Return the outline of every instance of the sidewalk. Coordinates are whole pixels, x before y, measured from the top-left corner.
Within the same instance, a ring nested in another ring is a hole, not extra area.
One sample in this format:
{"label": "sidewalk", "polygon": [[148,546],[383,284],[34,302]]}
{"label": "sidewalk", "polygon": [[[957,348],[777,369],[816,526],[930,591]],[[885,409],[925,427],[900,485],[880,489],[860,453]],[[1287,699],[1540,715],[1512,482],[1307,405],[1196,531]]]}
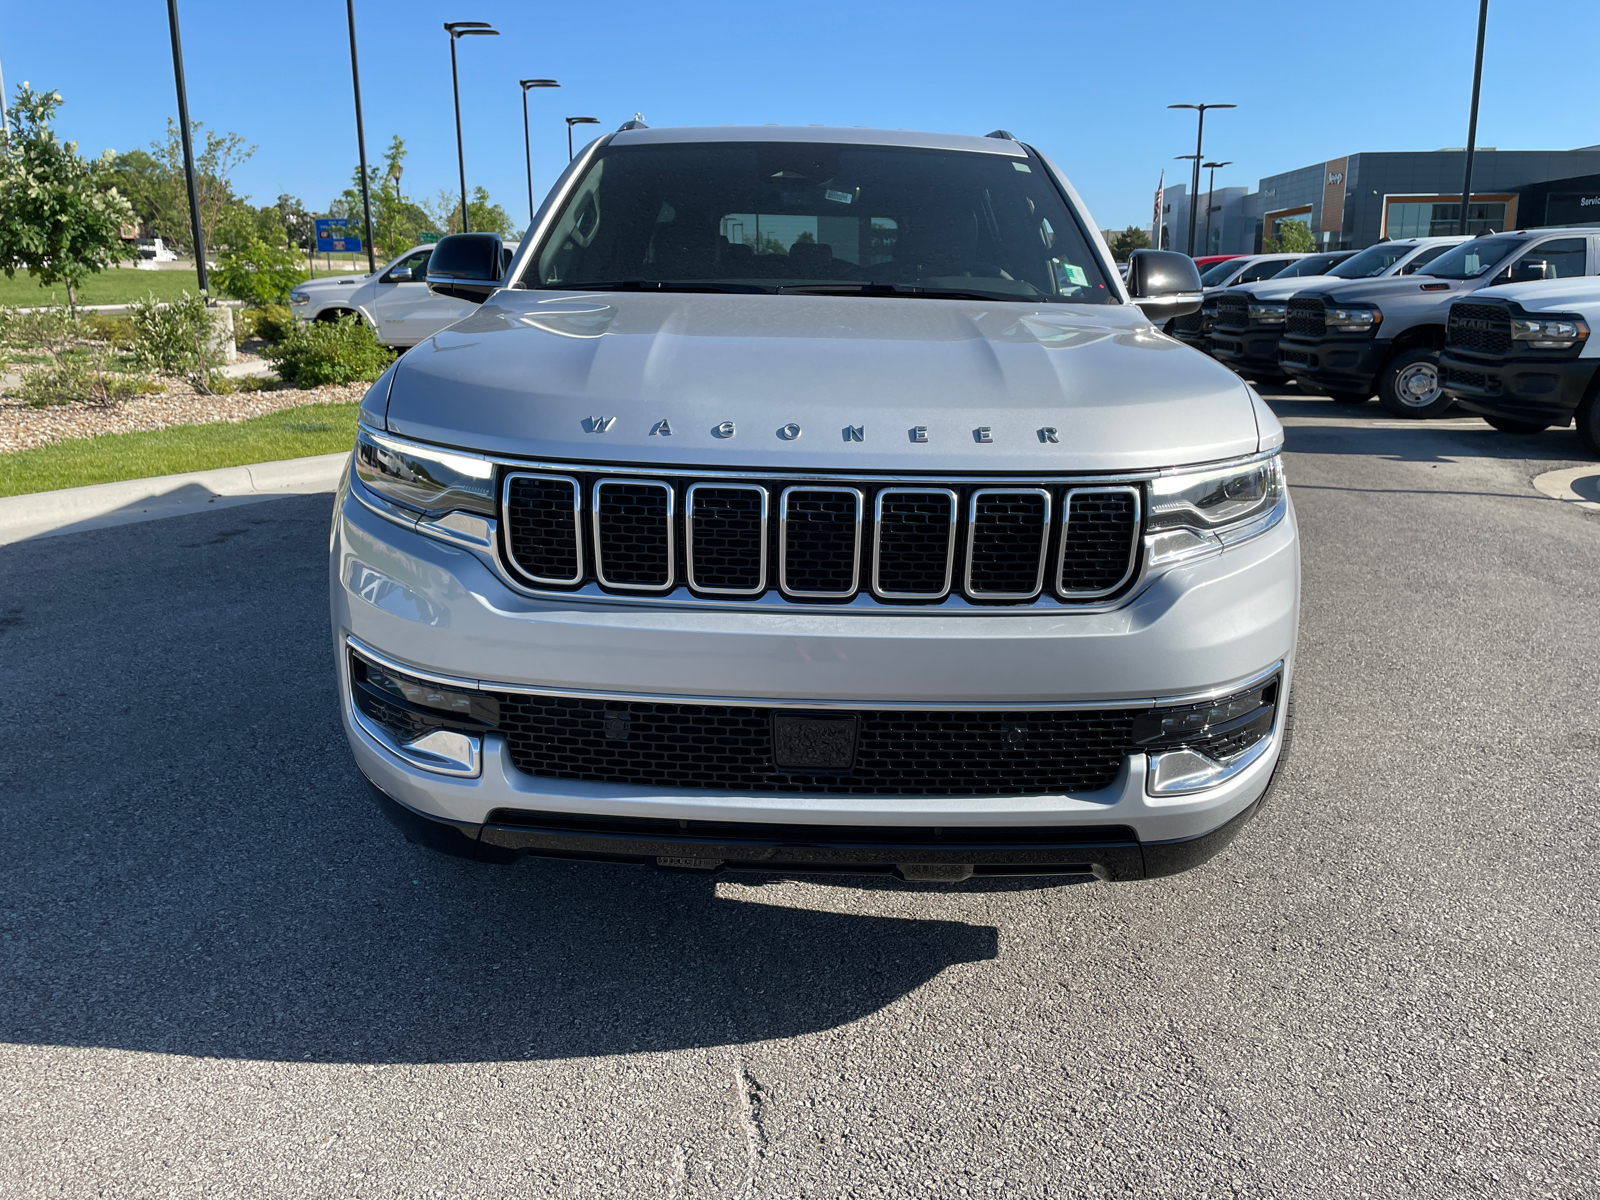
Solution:
{"label": "sidewalk", "polygon": [[170,517],[298,495],[335,491],[351,454],[341,453],[112,483],[0,499],[0,546],[39,538]]}

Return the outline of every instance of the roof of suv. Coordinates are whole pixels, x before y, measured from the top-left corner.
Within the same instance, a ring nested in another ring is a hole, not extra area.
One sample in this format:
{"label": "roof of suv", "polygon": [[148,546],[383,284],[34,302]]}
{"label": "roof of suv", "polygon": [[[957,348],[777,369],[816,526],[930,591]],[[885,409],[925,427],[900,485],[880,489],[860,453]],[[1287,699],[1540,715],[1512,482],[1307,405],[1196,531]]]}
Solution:
{"label": "roof of suv", "polygon": [[612,135],[611,145],[623,146],[674,143],[735,142],[814,142],[953,150],[1003,155],[1011,157],[1026,157],[1027,153],[1018,142],[1005,138],[849,127],[801,126],[764,126],[714,126],[624,130]]}

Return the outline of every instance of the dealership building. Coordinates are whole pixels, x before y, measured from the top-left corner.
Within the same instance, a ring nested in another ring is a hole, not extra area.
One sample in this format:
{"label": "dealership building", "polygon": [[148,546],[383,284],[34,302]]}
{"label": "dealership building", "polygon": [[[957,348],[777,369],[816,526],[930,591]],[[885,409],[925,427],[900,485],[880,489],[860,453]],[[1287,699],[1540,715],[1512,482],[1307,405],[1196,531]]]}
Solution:
{"label": "dealership building", "polygon": [[[1279,222],[1291,219],[1306,222],[1321,249],[1358,249],[1388,238],[1453,234],[1458,231],[1465,150],[1450,149],[1427,152],[1356,153],[1261,179],[1253,191],[1243,187],[1219,187],[1209,195],[1201,191],[1195,231],[1195,254],[1258,253],[1265,238],[1275,236]],[[1600,224],[1600,145],[1565,151],[1505,151],[1486,147],[1475,151],[1468,229],[1470,233],[1557,225]],[[1185,185],[1165,189],[1163,218],[1165,247],[1187,249],[1189,202]]]}

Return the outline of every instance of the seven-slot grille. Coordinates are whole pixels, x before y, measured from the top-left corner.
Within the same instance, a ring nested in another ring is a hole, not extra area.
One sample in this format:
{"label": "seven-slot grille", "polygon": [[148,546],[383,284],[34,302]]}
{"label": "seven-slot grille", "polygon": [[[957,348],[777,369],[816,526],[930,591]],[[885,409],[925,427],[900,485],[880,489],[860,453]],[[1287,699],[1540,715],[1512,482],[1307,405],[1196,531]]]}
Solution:
{"label": "seven-slot grille", "polygon": [[1243,295],[1224,294],[1217,297],[1213,328],[1221,329],[1242,330],[1248,325],[1248,298]]}
{"label": "seven-slot grille", "polygon": [[1291,297],[1287,302],[1285,330],[1287,334],[1314,337],[1323,337],[1326,332],[1324,302],[1318,298]]}
{"label": "seven-slot grille", "polygon": [[1137,573],[1142,518],[1141,489],[1137,484],[1093,485],[829,482],[657,479],[612,475],[513,470],[503,477],[503,555],[512,575],[531,588],[575,588],[590,584],[624,594],[665,596],[680,587],[713,598],[752,599],[771,592],[797,603],[842,603],[861,595],[896,604],[940,601],[955,593],[982,603],[1029,603],[1047,591],[1069,604],[1104,600],[1124,589]]}
{"label": "seven-slot grille", "polygon": [[1481,354],[1504,354],[1512,348],[1509,308],[1499,305],[1456,303],[1450,307],[1447,323],[1447,343],[1449,347]]}

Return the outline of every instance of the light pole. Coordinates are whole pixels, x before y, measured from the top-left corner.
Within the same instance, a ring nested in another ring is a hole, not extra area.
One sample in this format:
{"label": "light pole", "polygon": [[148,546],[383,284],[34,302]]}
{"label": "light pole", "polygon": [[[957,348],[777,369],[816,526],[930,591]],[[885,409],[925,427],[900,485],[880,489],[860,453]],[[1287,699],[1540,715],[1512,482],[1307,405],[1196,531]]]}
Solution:
{"label": "light pole", "polygon": [[577,124],[600,124],[599,119],[591,117],[569,117],[565,118],[567,130],[569,153],[569,162],[573,156],[573,148],[572,127]]}
{"label": "light pole", "polygon": [[528,196],[530,220],[530,231],[534,216],[534,200],[531,173],[531,145],[529,128],[527,92],[533,88],[557,88],[561,85],[554,79],[528,79],[519,81],[522,92],[522,101],[525,135],[525,157],[527,165]]}
{"label": "light pole", "polygon": [[1208,256],[1211,252],[1209,236],[1211,231],[1212,196],[1214,191],[1215,170],[1232,164],[1232,160],[1220,162],[1215,161],[1202,163],[1201,167],[1210,169],[1207,197],[1207,217],[1205,241],[1205,251]]}
{"label": "light pole", "polygon": [[1464,237],[1468,231],[1468,215],[1473,171],[1483,55],[1486,27],[1488,0],[1480,0],[1480,4],[1474,73],[1470,106],[1469,129],[1466,147],[1464,177],[1459,232]]}
{"label": "light pole", "polygon": [[453,94],[458,150],[458,165],[461,199],[462,232],[469,232],[468,205],[465,179],[456,48],[456,41],[463,36],[498,36],[498,31],[493,29],[488,22],[448,22],[443,25],[450,37]]}
{"label": "light pole", "polygon": [[208,295],[209,286],[194,160],[191,129],[188,111],[185,80],[176,0],[168,0],[169,22],[175,74],[181,141],[183,151],[187,191],[191,216],[191,232],[194,245],[199,290]]}
{"label": "light pole", "polygon": [[1229,109],[1237,107],[1232,104],[1175,104],[1166,106],[1170,109],[1191,109],[1198,112],[1197,147],[1194,159],[1189,210],[1188,253],[1193,257],[1196,216],[1193,198],[1198,192],[1200,166],[1203,156],[1203,134],[1204,112],[1210,109]]}
{"label": "light pole", "polygon": [[[1192,194],[1187,197],[1187,206],[1190,217],[1190,256],[1193,257],[1192,250],[1193,213],[1198,200],[1197,195]],[[1177,161],[1194,160],[1197,164],[1200,159],[1200,155],[1180,155],[1174,156]],[[1194,172],[1195,181],[1193,190],[1197,193],[1198,179],[1198,167]]]}
{"label": "light pole", "polygon": [[365,151],[363,122],[353,4],[353,0],[347,0],[347,14],[352,65],[352,74],[358,142],[358,155],[364,218],[364,227],[367,255],[369,262],[369,273],[376,273],[373,242],[373,227],[370,202],[368,172]]}

